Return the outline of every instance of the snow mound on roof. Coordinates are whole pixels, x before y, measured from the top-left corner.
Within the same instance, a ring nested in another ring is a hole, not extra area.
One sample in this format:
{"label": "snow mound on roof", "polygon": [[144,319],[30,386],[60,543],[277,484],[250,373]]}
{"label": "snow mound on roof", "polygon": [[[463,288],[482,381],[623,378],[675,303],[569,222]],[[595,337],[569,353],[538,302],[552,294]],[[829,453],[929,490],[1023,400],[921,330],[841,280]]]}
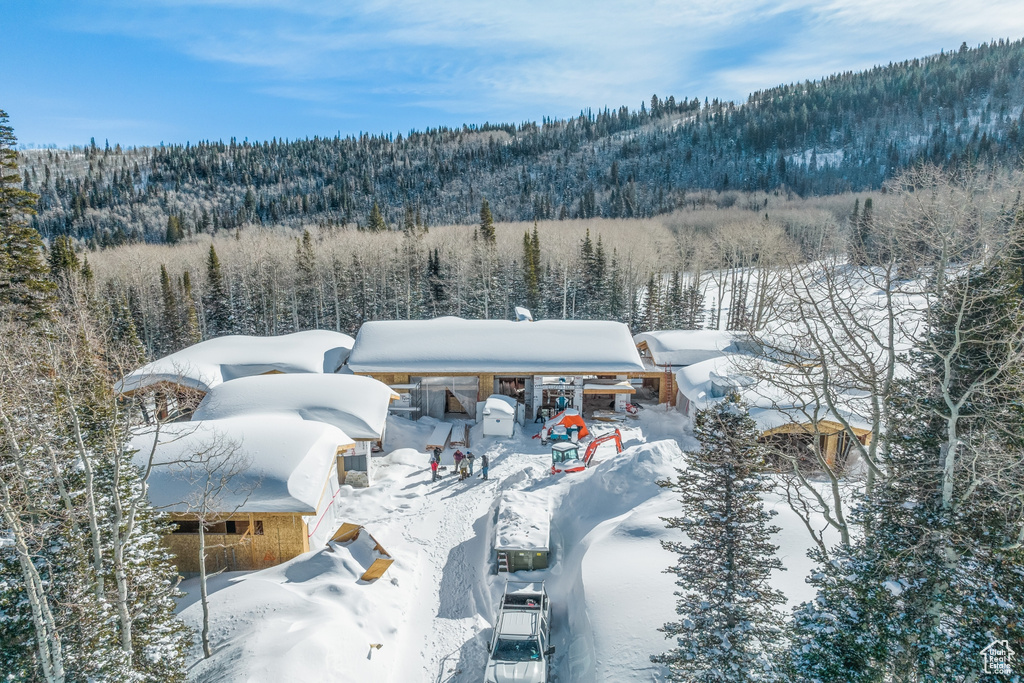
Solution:
{"label": "snow mound on roof", "polygon": [[[682,368],[675,373],[677,388],[699,411],[721,402],[729,392],[736,391],[749,407],[749,414],[762,432],[784,425],[826,420],[840,423],[840,417],[857,429],[871,429],[870,423],[856,411],[865,402],[865,396],[854,394],[837,396],[839,416],[817,398],[817,389],[808,383],[807,372],[813,376],[814,369],[800,368],[735,354],[729,354]],[[779,385],[766,381],[759,381],[752,375],[756,372],[760,377],[764,373],[772,373],[780,379]]]}
{"label": "snow mound on roof", "polygon": [[351,439],[335,426],[281,416],[251,416],[207,421],[164,424],[158,433],[152,429],[133,438],[130,446],[137,451],[135,461],[145,467],[156,440],[153,471],[149,480],[149,498],[156,506],[174,511],[184,511],[206,481],[217,478],[218,474],[208,475],[200,462],[204,460],[222,464],[229,462],[228,468],[238,471],[217,501],[217,509],[226,511],[253,512],[299,512],[310,514],[317,510],[327,477],[339,448],[354,445]]}
{"label": "snow mound on roof", "polygon": [[489,416],[505,416],[514,417],[516,412],[515,403],[515,399],[506,396],[494,394],[487,398],[483,409],[483,414]]}
{"label": "snow mound on roof", "polygon": [[730,353],[742,351],[744,337],[736,332],[715,330],[663,330],[640,333],[634,336],[634,341],[637,345],[645,341],[655,365],[687,366]]}
{"label": "snow mound on roof", "polygon": [[352,375],[306,374],[263,375],[242,378],[216,386],[204,397],[193,416],[193,420],[207,420],[258,414],[291,416],[333,425],[353,439],[380,439],[384,433],[393,391],[386,385],[371,378]]}
{"label": "snow mound on roof", "polygon": [[444,317],[430,320],[372,321],[361,325],[347,365],[355,372],[483,372],[492,373],[594,372],[627,373],[644,369],[627,326],[621,323],[608,321],[548,320],[533,322],[517,322],[501,320],[470,320],[454,317]]}
{"label": "snow mound on roof", "polygon": [[118,392],[130,392],[161,382],[172,382],[205,392],[224,382],[244,377],[272,372],[291,373],[333,373],[342,366],[356,340],[348,335],[326,330],[311,330],[274,337],[264,337],[233,335],[207,340],[186,348],[150,363],[124,377],[115,387]]}

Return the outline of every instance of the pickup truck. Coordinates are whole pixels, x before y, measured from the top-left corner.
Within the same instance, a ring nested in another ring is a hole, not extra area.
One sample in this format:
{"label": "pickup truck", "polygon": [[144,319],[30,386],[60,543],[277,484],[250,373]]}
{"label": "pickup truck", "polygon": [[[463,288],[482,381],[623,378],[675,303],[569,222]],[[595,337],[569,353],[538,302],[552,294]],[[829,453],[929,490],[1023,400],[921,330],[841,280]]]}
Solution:
{"label": "pickup truck", "polygon": [[554,647],[550,645],[550,606],[544,582],[517,582],[507,581],[488,650],[490,654],[485,673],[485,683],[546,683],[550,676],[550,657],[554,652]]}

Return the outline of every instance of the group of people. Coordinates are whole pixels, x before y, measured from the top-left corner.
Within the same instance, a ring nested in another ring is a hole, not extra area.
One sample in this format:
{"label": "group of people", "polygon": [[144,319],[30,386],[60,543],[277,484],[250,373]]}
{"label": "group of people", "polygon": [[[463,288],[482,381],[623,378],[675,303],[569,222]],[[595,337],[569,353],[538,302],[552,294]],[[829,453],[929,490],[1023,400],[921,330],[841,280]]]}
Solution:
{"label": "group of people", "polygon": [[[453,472],[459,473],[460,481],[468,478],[473,475],[475,456],[470,450],[464,455],[461,450],[456,450],[454,454],[455,467]],[[432,473],[432,481],[436,481],[439,477],[438,471],[442,452],[441,448],[435,447],[433,450],[430,462]],[[480,463],[483,479],[488,479],[489,461],[486,453],[480,457]]]}

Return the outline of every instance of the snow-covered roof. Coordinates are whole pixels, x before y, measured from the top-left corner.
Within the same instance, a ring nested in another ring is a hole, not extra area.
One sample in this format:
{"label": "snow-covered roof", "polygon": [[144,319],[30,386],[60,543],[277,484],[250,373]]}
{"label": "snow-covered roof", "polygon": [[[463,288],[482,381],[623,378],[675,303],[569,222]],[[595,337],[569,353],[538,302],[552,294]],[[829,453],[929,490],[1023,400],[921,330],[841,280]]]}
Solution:
{"label": "snow-covered roof", "polygon": [[[185,513],[208,481],[216,481],[224,471],[237,471],[211,508],[219,512],[292,512],[308,514],[315,512],[339,448],[350,448],[355,444],[344,432],[331,425],[288,417],[260,415],[214,420],[162,424],[159,433],[151,429],[134,437],[131,444],[138,464],[145,466],[156,440],[153,471],[150,476],[148,495],[154,506]],[[210,475],[210,469],[220,469]]]}
{"label": "snow-covered roof", "polygon": [[516,412],[515,399],[501,395],[495,394],[487,397],[483,410],[483,414],[489,416],[502,417],[506,416],[510,417],[514,417]]}
{"label": "snow-covered roof", "polygon": [[322,422],[335,426],[354,439],[379,439],[383,436],[390,402],[396,395],[387,385],[368,377],[349,375],[307,374],[276,374],[247,377],[224,383],[211,389],[203,399],[193,415],[193,420],[221,419],[246,415],[284,415]]}
{"label": "snow-covered roof", "polygon": [[460,372],[466,373],[571,374],[636,372],[644,369],[628,329],[625,324],[608,321],[548,320],[532,322],[516,322],[501,320],[470,320],[454,317],[445,317],[430,320],[412,321],[372,321],[361,326],[347,364],[355,372],[431,373]]}
{"label": "snow-covered roof", "polygon": [[[801,396],[799,388],[803,382],[809,381],[803,372],[784,365],[765,360],[754,360],[749,357],[732,354],[713,358],[675,371],[676,388],[699,410],[709,407],[721,401],[731,392],[737,392],[749,407],[749,413],[762,432],[787,424],[805,424],[815,420],[840,422],[839,418],[818,399],[814,389],[808,388],[805,395]],[[863,397],[840,397],[842,418],[858,429],[870,429],[870,423],[851,408]],[[755,364],[758,374],[774,372],[780,377],[787,377],[785,389],[769,381],[751,376]]]}
{"label": "snow-covered roof", "polygon": [[120,393],[127,393],[161,382],[170,382],[206,392],[220,384],[237,378],[274,372],[289,373],[332,373],[342,366],[355,341],[349,335],[326,330],[310,330],[281,336],[265,337],[234,335],[220,337],[201,342],[154,361],[131,373],[118,382],[115,388]]}
{"label": "snow-covered roof", "polygon": [[495,530],[495,550],[522,550],[545,551],[549,549],[550,522],[550,506],[547,494],[542,492],[505,491],[500,499]]}
{"label": "snow-covered roof", "polygon": [[743,351],[744,336],[736,332],[715,330],[664,330],[640,333],[634,336],[634,342],[638,345],[644,342],[654,364],[658,366],[687,366],[730,353]]}

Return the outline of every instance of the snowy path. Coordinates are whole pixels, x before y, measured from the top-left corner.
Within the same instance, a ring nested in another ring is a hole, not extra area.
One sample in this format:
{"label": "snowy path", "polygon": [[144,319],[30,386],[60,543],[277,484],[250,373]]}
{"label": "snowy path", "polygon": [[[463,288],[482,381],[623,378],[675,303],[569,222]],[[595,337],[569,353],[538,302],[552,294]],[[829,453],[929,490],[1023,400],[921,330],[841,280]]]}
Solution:
{"label": "snowy path", "polygon": [[429,469],[403,470],[388,482],[384,495],[404,502],[377,521],[377,525],[399,530],[405,548],[417,548],[416,573],[418,582],[415,600],[409,605],[405,629],[401,637],[401,662],[395,669],[395,680],[427,680],[442,683],[478,680],[486,660],[486,643],[482,635],[493,617],[492,579],[496,583],[490,556],[490,538],[495,502],[501,489],[511,484],[523,485],[544,472],[545,456],[507,456],[511,453],[505,444],[497,444],[488,450],[492,459],[491,480],[482,480],[478,466],[472,479],[461,482],[451,469],[451,449],[444,454],[442,461],[450,467],[437,482],[431,482]]}
{"label": "snowy path", "polygon": [[423,514],[418,514],[404,533],[408,541],[422,545],[424,557],[420,564],[421,584],[417,602],[411,607],[406,646],[410,651],[418,648],[421,667],[436,681],[461,681],[462,665],[466,659],[480,659],[482,669],[484,648],[482,642],[475,642],[475,637],[486,625],[486,604],[480,606],[478,590],[486,570],[486,528],[496,488],[495,480],[485,482],[477,476],[461,483],[455,475],[449,475],[436,483],[423,485]]}

